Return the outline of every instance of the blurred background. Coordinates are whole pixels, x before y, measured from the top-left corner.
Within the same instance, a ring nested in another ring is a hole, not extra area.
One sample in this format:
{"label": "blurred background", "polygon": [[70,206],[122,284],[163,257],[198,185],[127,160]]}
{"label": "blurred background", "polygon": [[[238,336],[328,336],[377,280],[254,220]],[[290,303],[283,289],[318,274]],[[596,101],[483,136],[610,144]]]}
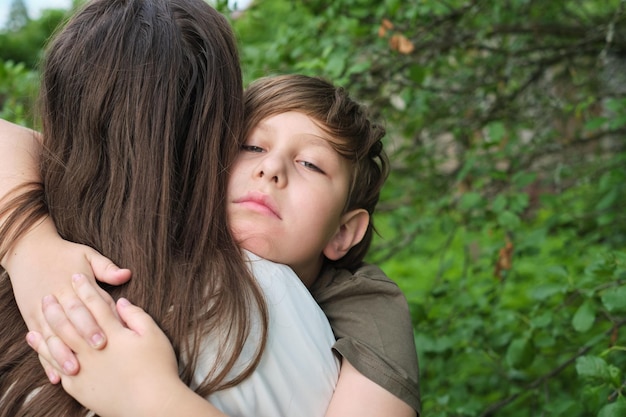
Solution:
{"label": "blurred background", "polygon": [[[377,263],[400,285],[410,303],[420,364],[423,416],[601,416],[625,416],[626,314],[626,1],[622,0],[300,0],[259,0],[212,3],[230,18],[239,39],[246,83],[263,75],[294,72],[322,76],[348,88],[354,97],[365,102],[387,125],[386,145],[393,167],[374,221],[379,231],[368,260]],[[45,42],[82,1],[62,0],[2,0],[0,16],[0,117],[37,129],[38,65]]]}

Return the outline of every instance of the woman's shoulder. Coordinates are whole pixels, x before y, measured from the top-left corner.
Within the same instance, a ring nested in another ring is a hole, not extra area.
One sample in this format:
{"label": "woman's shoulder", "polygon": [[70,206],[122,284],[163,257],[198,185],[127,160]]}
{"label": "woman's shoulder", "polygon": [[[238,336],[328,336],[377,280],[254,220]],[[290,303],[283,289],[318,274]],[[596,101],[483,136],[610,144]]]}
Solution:
{"label": "woman's shoulder", "polygon": [[254,253],[244,250],[244,258],[251,272],[258,282],[264,291],[267,290],[278,289],[288,287],[300,292],[304,291],[305,293],[310,295],[303,283],[295,273],[289,266],[271,261],[260,257]]}
{"label": "woman's shoulder", "polygon": [[[243,382],[231,388],[217,392],[209,399],[228,415],[296,415],[310,417],[323,416],[335,387],[339,371],[339,363],[331,348],[335,340],[327,319],[308,291],[291,268],[261,258],[249,252],[245,252],[246,260],[265,297],[269,315],[268,340],[260,362],[254,372]],[[253,352],[257,345],[248,342],[245,347]],[[252,328],[254,335],[258,329]]]}

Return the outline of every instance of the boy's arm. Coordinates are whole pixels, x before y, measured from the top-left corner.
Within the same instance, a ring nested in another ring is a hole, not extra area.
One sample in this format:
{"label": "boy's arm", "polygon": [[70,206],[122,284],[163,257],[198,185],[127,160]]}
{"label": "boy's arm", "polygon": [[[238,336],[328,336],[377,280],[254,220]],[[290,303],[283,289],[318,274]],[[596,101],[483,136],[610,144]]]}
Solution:
{"label": "boy's arm", "polygon": [[338,382],[325,417],[416,417],[416,411],[403,401],[382,387],[366,377],[350,364],[347,360],[343,359]]}
{"label": "boy's arm", "polygon": [[[60,304],[51,296],[44,299],[44,313],[55,333],[75,351],[81,362],[81,371],[75,376],[62,376],[62,387],[83,405],[104,417],[137,417],[182,416],[225,417],[222,413],[205,399],[196,394],[180,380],[174,351],[166,336],[152,319],[140,308],[123,299],[119,300],[116,307],[123,325],[99,295],[96,287],[83,276],[77,274],[72,282],[78,296],[108,335],[109,342],[103,350],[93,350],[70,324]],[[45,359],[51,360],[48,346],[55,341],[43,339],[37,332],[30,332],[27,338],[30,345]]]}
{"label": "boy's arm", "polygon": [[[50,217],[47,216],[40,220],[16,241],[10,242],[7,253],[0,261],[0,265],[9,273],[15,297],[21,313],[29,329],[39,331],[47,337],[52,334],[41,311],[41,298],[47,294],[54,294],[64,305],[78,310],[79,314],[75,314],[77,329],[96,346],[104,346],[103,334],[95,321],[80,304],[71,286],[70,278],[73,273],[80,272],[88,276],[96,275],[104,281],[114,285],[127,281],[130,277],[130,271],[119,269],[108,260],[89,248],[64,241],[60,238]],[[40,182],[38,167],[38,157],[41,146],[38,133],[0,119],[0,207],[6,205],[13,197],[18,196],[16,189],[24,184]],[[78,368],[76,359],[68,347],[59,346],[54,349],[53,353],[58,362],[66,364],[69,372],[77,372]],[[7,219],[7,215],[0,218],[0,227]]]}
{"label": "boy's arm", "polygon": [[2,159],[0,166],[0,197],[4,196],[13,188],[27,182],[36,182],[40,180],[37,170],[38,163],[36,156],[39,151],[39,144],[34,131],[25,128],[0,119],[0,156]]}
{"label": "boy's arm", "polygon": [[[419,375],[417,356],[410,313],[407,301],[399,287],[374,265],[365,265],[352,273],[346,270],[327,269],[310,288],[311,292],[329,320],[337,341],[332,348],[341,355],[343,362],[339,385],[345,373],[351,378],[361,377],[363,382],[368,382],[378,386],[419,414],[420,408]],[[367,398],[373,408],[378,397]],[[351,368],[343,368],[346,361]]]}

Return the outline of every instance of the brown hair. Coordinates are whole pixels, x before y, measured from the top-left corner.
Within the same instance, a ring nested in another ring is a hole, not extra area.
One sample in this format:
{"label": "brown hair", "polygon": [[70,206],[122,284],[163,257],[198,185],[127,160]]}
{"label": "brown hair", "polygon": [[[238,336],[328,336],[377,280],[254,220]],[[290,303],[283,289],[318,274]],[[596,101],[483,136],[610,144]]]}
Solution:
{"label": "brown hair", "polygon": [[[63,238],[94,247],[118,264],[133,269],[133,278],[123,287],[109,289],[114,298],[122,295],[146,309],[169,337],[182,364],[181,379],[190,384],[202,339],[208,333],[222,341],[213,371],[196,391],[203,396],[241,381],[256,367],[266,340],[267,314],[262,294],[248,270],[227,226],[225,204],[226,170],[238,153],[238,142],[243,122],[242,84],[236,44],[227,20],[202,0],[96,0],[87,3],[57,35],[47,50],[43,71],[41,102],[44,150],[41,156],[42,187],[33,187],[2,212],[18,209],[0,232],[0,242],[12,239],[43,216],[42,200]],[[46,379],[35,354],[23,341],[26,330],[17,308],[6,273],[0,283],[3,324],[0,328],[0,416],[33,416],[86,415],[86,410]],[[235,379],[226,379],[248,336],[253,315],[261,314],[262,335],[254,361]],[[20,216],[27,219],[17,226]]]}
{"label": "brown hair", "polygon": [[359,267],[371,243],[374,230],[372,216],[379,199],[381,189],[388,175],[389,163],[381,141],[385,134],[384,127],[370,119],[366,108],[352,99],[344,88],[335,86],[324,79],[295,74],[261,78],[250,84],[245,93],[245,113],[244,138],[264,119],[273,115],[290,111],[300,112],[312,118],[331,137],[336,140],[331,143],[338,153],[351,162],[353,167],[350,191],[346,202],[345,211],[361,208],[367,210],[370,215],[370,221],[365,235],[361,242],[353,247],[344,257],[336,261],[325,260],[337,268],[353,270]]}

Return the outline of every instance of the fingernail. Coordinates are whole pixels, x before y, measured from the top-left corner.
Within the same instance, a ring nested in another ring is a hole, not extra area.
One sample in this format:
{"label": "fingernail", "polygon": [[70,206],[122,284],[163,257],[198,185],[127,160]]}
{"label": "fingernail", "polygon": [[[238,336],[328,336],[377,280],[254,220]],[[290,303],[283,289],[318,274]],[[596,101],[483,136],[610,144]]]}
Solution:
{"label": "fingernail", "polygon": [[66,373],[70,374],[76,371],[76,364],[71,361],[67,361],[63,363],[63,368]]}
{"label": "fingernail", "polygon": [[52,295],[47,295],[42,298],[42,304],[45,305],[49,305],[53,303],[54,303],[55,299]]}
{"label": "fingernail", "polygon": [[95,333],[91,338],[91,344],[93,348],[98,348],[102,346],[104,342],[104,336],[100,333]]}
{"label": "fingernail", "polygon": [[28,344],[31,348],[34,348],[35,337],[33,333],[34,332],[28,332],[26,336],[26,340]]}
{"label": "fingernail", "polygon": [[54,371],[51,370],[47,372],[47,374],[48,378],[52,384],[57,384],[59,381],[60,383],[60,376]]}
{"label": "fingernail", "polygon": [[78,274],[80,273],[72,275],[72,278],[73,282],[79,282],[85,278],[83,274]]}
{"label": "fingernail", "polygon": [[118,299],[118,304],[122,307],[126,307],[130,305],[131,304],[127,299],[122,297]]}

